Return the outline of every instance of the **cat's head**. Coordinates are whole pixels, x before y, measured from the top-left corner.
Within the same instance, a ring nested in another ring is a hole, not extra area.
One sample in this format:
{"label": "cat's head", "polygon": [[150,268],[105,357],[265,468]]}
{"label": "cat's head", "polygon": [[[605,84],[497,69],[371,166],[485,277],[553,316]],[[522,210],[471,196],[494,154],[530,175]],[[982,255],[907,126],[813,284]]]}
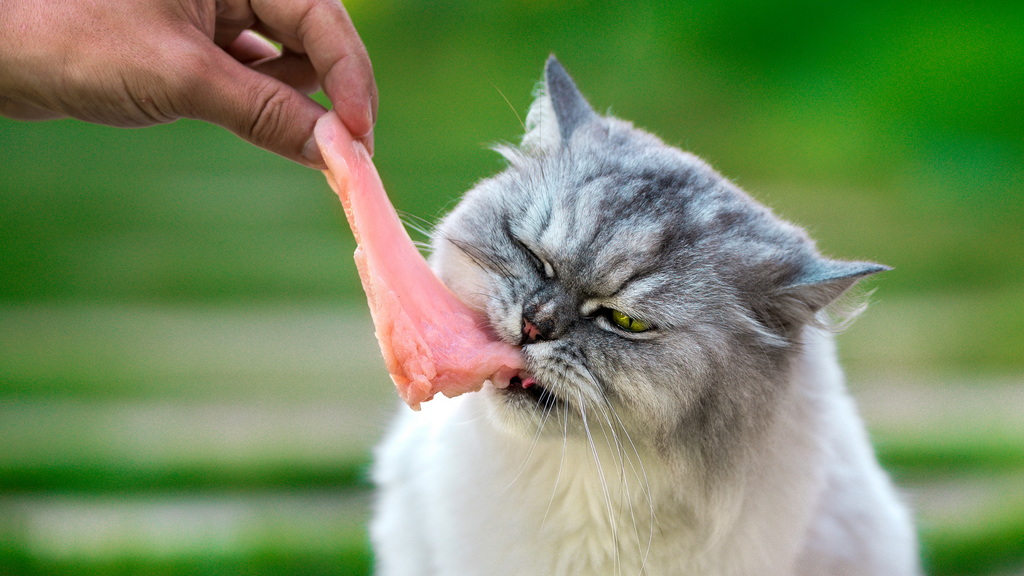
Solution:
{"label": "cat's head", "polygon": [[557,431],[581,429],[584,414],[594,426],[624,427],[632,434],[661,443],[687,429],[726,427],[768,400],[785,381],[794,356],[800,353],[801,331],[826,306],[863,277],[886,268],[877,264],[824,259],[801,229],[780,220],[699,159],[617,119],[596,115],[559,62],[551,57],[527,118],[527,131],[519,147],[498,147],[510,164],[504,172],[479,183],[441,223],[434,234],[432,264],[443,281],[470,306],[484,313],[501,339],[520,345],[536,384],[487,389],[493,409],[502,424],[532,434],[544,419]]}

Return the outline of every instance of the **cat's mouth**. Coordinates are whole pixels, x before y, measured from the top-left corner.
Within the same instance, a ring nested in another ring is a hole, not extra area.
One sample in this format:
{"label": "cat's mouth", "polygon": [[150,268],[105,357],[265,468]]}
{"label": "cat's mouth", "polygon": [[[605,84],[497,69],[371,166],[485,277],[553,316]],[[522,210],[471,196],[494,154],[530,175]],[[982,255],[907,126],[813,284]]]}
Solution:
{"label": "cat's mouth", "polygon": [[557,402],[559,398],[544,386],[532,375],[523,371],[509,378],[507,386],[499,386],[500,393],[510,401],[531,403],[543,408],[551,406]]}

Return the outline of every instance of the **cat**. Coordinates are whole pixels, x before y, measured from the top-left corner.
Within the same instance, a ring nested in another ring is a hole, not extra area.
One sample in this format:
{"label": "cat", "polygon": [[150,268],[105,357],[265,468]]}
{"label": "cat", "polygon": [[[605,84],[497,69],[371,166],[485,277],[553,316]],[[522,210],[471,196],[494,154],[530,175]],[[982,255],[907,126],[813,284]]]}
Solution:
{"label": "cat", "polygon": [[529,371],[505,389],[486,385],[481,392],[426,402],[420,413],[404,409],[376,453],[373,475],[378,491],[370,529],[379,575],[430,575],[889,575],[919,575],[916,535],[909,513],[878,463],[840,372],[826,308],[863,277],[888,269],[875,263],[837,261],[822,257],[804,231],[777,218],[702,161],[621,120],[596,114],[560,63],[552,55],[529,111],[521,145],[496,148],[507,160],[507,170],[473,187],[432,233],[431,265],[447,287],[486,318],[498,338],[521,346]]}

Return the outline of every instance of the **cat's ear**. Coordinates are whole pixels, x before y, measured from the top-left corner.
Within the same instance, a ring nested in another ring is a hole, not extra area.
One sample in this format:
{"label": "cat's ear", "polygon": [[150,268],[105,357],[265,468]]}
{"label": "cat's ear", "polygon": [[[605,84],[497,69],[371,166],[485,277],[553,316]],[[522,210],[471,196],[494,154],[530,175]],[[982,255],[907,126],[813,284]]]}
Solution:
{"label": "cat's ear", "polygon": [[579,91],[571,77],[557,59],[552,54],[546,62],[543,82],[536,91],[535,99],[528,112],[526,122],[527,133],[524,135],[522,147],[543,150],[553,150],[565,145],[577,128],[595,119],[597,115]]}
{"label": "cat's ear", "polygon": [[852,262],[832,260],[816,257],[807,264],[775,294],[773,307],[776,316],[783,324],[792,326],[801,325],[813,321],[815,314],[832,303],[859,281],[868,276],[891,269],[890,267],[870,262]]}

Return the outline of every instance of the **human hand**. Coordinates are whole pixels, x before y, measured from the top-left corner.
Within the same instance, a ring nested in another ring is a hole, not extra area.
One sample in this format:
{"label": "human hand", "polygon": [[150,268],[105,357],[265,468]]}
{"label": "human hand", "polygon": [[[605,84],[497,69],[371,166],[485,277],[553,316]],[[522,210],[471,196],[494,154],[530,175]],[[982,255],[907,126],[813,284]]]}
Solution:
{"label": "human hand", "polygon": [[[325,168],[313,135],[313,126],[326,110],[306,95],[322,87],[350,133],[364,141],[372,154],[378,96],[369,57],[343,5],[335,0],[65,0],[0,0],[0,115],[27,120],[69,117],[113,126],[136,127],[170,122],[184,116],[223,125],[251,143],[313,168]],[[257,33],[282,44],[281,51]]]}

